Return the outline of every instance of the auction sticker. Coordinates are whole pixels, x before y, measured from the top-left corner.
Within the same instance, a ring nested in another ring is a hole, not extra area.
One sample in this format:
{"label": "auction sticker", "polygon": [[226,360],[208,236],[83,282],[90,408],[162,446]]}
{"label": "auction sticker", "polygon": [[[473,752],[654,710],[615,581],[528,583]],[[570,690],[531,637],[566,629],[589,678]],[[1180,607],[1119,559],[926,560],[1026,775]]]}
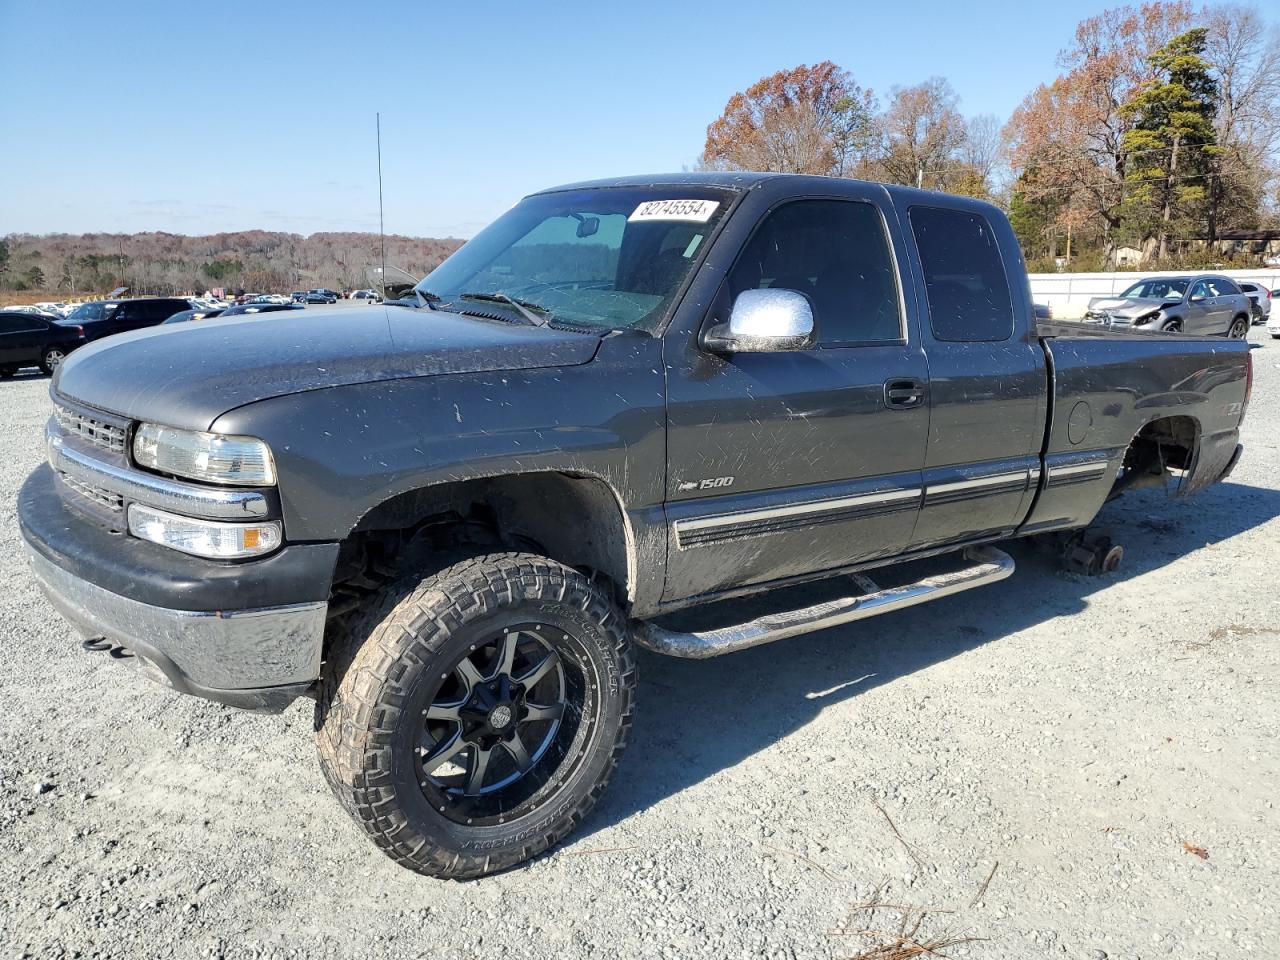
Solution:
{"label": "auction sticker", "polygon": [[719,201],[695,199],[666,199],[649,201],[640,204],[628,218],[628,222],[643,221],[681,221],[707,223],[719,206]]}

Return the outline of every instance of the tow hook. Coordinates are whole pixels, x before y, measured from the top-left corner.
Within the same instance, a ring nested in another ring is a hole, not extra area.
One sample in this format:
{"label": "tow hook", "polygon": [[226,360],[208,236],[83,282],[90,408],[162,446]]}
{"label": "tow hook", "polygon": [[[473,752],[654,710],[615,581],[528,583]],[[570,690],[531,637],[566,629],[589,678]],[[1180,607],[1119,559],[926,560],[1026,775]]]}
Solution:
{"label": "tow hook", "polygon": [[105,652],[115,659],[129,659],[135,655],[123,645],[115,644],[103,637],[88,637],[81,642],[81,646],[84,651],[92,653]]}

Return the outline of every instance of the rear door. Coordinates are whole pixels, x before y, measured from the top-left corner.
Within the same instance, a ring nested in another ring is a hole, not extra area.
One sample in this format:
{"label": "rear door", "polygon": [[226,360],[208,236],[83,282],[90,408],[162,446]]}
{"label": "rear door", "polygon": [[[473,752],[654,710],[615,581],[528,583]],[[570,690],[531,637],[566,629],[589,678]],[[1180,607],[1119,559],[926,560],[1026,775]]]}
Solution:
{"label": "rear door", "polygon": [[6,313],[0,312],[0,365],[9,366],[15,366],[28,360],[22,347],[23,331],[28,323],[26,315],[19,313]]}
{"label": "rear door", "polygon": [[790,289],[803,293],[813,306],[818,344],[809,350],[720,356],[668,340],[668,552],[666,600],[675,600],[842,567],[902,552],[912,531],[920,502],[920,476],[928,425],[926,361],[903,302],[897,264],[902,241],[885,190],[871,185],[845,182],[836,196],[786,197],[764,210],[704,314],[704,325],[727,318],[735,296],[747,289]]}
{"label": "rear door", "polygon": [[24,365],[37,363],[40,358],[43,346],[48,336],[49,322],[35,315],[20,313],[0,314],[0,339],[3,343],[0,347],[0,362],[10,365]]}
{"label": "rear door", "polygon": [[907,218],[914,243],[913,265],[925,294],[922,328],[929,369],[929,433],[923,475],[925,498],[910,547],[920,549],[1009,533],[1024,517],[1039,478],[1039,456],[1045,428],[1047,401],[1046,361],[1035,332],[1030,295],[1016,241],[1004,217],[972,204],[950,206],[943,200],[909,207]]}
{"label": "rear door", "polygon": [[38,363],[42,358],[45,348],[52,340],[53,332],[58,329],[52,322],[41,317],[29,316],[28,321],[18,336],[17,345],[23,356],[23,361],[27,363]]}

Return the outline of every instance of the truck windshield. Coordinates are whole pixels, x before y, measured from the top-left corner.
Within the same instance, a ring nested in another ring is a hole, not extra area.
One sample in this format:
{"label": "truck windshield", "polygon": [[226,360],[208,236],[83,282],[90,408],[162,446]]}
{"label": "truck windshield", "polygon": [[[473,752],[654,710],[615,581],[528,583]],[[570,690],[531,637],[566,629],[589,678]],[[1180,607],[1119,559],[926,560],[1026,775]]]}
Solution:
{"label": "truck windshield", "polygon": [[504,301],[517,301],[546,315],[550,321],[609,329],[655,330],[731,200],[732,191],[674,184],[660,187],[594,189],[543,194],[526,198],[473,238],[423,280],[416,289],[436,306],[471,311],[513,311]]}

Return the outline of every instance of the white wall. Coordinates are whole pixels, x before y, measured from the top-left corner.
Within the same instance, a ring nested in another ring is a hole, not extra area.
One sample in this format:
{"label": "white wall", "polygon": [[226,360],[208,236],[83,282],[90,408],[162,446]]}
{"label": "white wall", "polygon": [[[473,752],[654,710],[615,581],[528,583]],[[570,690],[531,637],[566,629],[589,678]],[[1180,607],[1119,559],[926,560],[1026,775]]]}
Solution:
{"label": "white wall", "polygon": [[[1145,276],[1184,276],[1195,271],[1173,271],[1145,273],[1138,271],[1107,273],[1046,273],[1029,275],[1034,302],[1051,305],[1055,318],[1070,319],[1083,317],[1090,298],[1117,294]],[[1280,269],[1260,269],[1256,270],[1237,270],[1207,271],[1233,278],[1238,281],[1251,281],[1272,289],[1280,289]]]}

